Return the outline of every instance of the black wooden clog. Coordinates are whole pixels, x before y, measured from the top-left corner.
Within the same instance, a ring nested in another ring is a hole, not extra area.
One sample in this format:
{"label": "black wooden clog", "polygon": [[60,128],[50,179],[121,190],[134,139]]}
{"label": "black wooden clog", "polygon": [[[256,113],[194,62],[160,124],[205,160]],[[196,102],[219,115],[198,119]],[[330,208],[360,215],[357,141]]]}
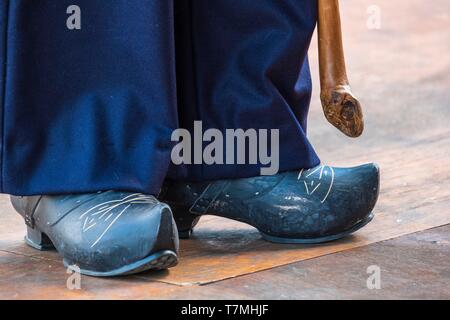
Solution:
{"label": "black wooden clog", "polygon": [[11,197],[12,203],[15,208],[24,218],[28,229],[26,241],[29,245],[37,249],[42,250],[55,248],[63,258],[66,266],[75,265],[80,268],[82,274],[94,276],[116,276],[136,273],[150,269],[162,270],[177,265],[178,237],[176,226],[170,208],[153,197],[148,195],[109,191],[89,194],[54,196]]}
{"label": "black wooden clog", "polygon": [[378,198],[380,177],[378,165],[368,164],[351,168],[338,168],[327,166],[319,166],[313,169],[282,173],[275,175],[233,180],[221,180],[208,183],[184,183],[166,180],[159,198],[171,206],[182,238],[189,237],[201,215],[215,215],[247,223],[257,228],[266,240],[279,243],[298,243],[309,244],[326,242],[338,239],[353,233],[371,221],[373,217],[372,211]]}

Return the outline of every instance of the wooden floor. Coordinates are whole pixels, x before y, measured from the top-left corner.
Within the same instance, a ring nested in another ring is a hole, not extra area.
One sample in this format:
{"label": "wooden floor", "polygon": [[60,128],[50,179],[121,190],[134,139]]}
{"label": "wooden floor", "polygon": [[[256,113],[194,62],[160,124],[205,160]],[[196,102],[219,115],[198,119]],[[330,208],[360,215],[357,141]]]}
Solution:
{"label": "wooden floor", "polygon": [[[129,298],[148,299],[221,298],[245,299],[364,298],[370,299],[389,298],[450,298],[450,10],[450,3],[446,0],[437,0],[432,3],[421,0],[376,1],[348,0],[342,3],[347,56],[351,81],[365,108],[366,134],[356,141],[346,138],[326,123],[320,108],[318,94],[316,44],[311,48],[310,55],[316,88],[311,109],[309,135],[323,161],[328,164],[348,166],[370,161],[378,162],[382,171],[382,188],[374,222],[353,236],[335,243],[318,246],[276,245],[264,242],[254,228],[231,221],[209,217],[203,218],[194,238],[181,243],[180,265],[168,272],[150,272],[131,277],[112,279],[81,278],[81,290],[70,290],[65,286],[68,276],[56,252],[36,252],[23,243],[24,227],[20,217],[11,209],[7,196],[0,196],[0,298],[13,299],[37,298],[118,299]],[[366,25],[368,7],[375,3],[381,8],[381,30],[369,30]],[[381,290],[368,290],[366,283],[368,266],[378,266],[381,271]]]}

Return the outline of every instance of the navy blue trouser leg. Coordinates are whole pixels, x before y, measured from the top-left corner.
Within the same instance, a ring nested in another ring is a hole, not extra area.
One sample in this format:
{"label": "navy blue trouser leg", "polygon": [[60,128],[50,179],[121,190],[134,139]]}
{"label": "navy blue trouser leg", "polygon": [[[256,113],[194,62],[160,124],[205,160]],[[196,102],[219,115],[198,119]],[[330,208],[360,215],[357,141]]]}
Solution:
{"label": "navy blue trouser leg", "polygon": [[[2,31],[6,33],[6,55],[1,63],[6,66],[6,94],[2,107],[3,125],[2,148],[2,192],[20,195],[77,192],[116,189],[157,193],[169,167],[171,146],[170,137],[177,124],[173,16],[172,1],[112,0],[1,0],[2,17],[7,10],[8,21],[2,20]],[[67,8],[74,3],[81,8],[81,30],[69,30],[66,26]]]}
{"label": "navy blue trouser leg", "polygon": [[[176,4],[177,56],[178,66],[177,73],[179,96],[178,107],[181,127],[191,129],[195,120],[202,120],[204,130],[215,127],[223,132],[227,129],[280,129],[280,171],[314,167],[320,162],[306,136],[307,119],[312,87],[307,53],[317,17],[317,0],[212,0],[177,0]],[[259,175],[261,165],[202,165],[172,166],[169,172],[170,178],[197,181],[217,179],[250,177]]]}
{"label": "navy blue trouser leg", "polygon": [[[311,91],[311,83],[306,55],[316,20],[317,10],[316,0],[216,0],[212,1],[202,0],[2,0],[0,4],[0,48],[1,166],[0,170],[1,192],[19,195],[89,192],[114,189],[156,194],[166,176],[176,179],[201,180],[259,175],[259,166],[238,165],[171,167],[171,134],[178,126],[191,128],[194,120],[202,120],[204,127],[221,129],[250,128],[280,129],[280,170],[288,170],[314,166],[320,162],[306,137],[306,123]],[[76,4],[82,9],[82,30],[70,30],[66,27],[67,7]]]}

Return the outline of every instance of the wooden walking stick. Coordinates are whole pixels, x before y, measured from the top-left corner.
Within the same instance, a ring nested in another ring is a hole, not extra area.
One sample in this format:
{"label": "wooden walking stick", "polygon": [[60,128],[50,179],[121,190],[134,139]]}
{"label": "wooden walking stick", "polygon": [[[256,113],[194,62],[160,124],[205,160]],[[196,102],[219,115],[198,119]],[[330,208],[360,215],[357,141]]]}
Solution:
{"label": "wooden walking stick", "polygon": [[352,93],[347,76],[342,39],[342,33],[338,0],[318,0],[319,11],[318,24],[319,54],[320,75],[321,87],[321,99],[324,112],[328,121],[345,134],[351,137],[357,137],[361,135],[364,129],[364,121],[361,106],[359,102]]}

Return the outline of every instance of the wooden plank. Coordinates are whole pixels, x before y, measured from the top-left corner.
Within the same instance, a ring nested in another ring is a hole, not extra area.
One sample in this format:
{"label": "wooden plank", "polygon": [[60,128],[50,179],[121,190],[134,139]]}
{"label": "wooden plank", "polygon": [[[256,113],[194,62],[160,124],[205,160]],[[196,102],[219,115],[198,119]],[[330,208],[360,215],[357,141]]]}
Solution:
{"label": "wooden plank", "polygon": [[0,252],[0,292],[0,299],[119,299],[156,299],[172,295],[178,287],[151,281],[145,281],[132,277],[128,277],[108,279],[81,276],[80,286],[80,290],[72,290],[68,288],[67,282],[71,274],[69,274],[60,261],[46,260],[20,255],[10,253]]}
{"label": "wooden plank", "polygon": [[[67,282],[71,276],[59,261],[45,260],[0,251],[0,300],[6,299],[23,300],[38,300],[45,299],[60,300],[75,299],[79,300],[106,299],[171,299],[175,298],[182,299],[207,299],[221,296],[222,292],[213,288],[206,290],[199,287],[180,287],[130,276],[110,279],[81,276],[80,281],[80,289],[69,289]],[[229,298],[242,299],[243,295],[230,293]]]}
{"label": "wooden plank", "polygon": [[[450,299],[450,225],[363,247],[292,264],[228,280],[201,286],[174,286],[144,279],[140,277],[127,277],[115,279],[104,279],[81,276],[81,290],[68,290],[66,283],[69,276],[60,263],[0,252],[0,299],[225,299],[337,299]],[[381,290],[368,290],[366,285],[367,269],[371,265],[378,265],[381,270]]]}
{"label": "wooden plank", "polygon": [[[446,299],[450,299],[450,225],[409,235],[364,247],[293,264],[208,285],[204,289],[221,289],[226,294],[238,294],[246,296],[246,299]],[[376,266],[380,268],[380,290],[368,290],[367,285],[367,280],[370,275],[366,272],[369,266]]]}

